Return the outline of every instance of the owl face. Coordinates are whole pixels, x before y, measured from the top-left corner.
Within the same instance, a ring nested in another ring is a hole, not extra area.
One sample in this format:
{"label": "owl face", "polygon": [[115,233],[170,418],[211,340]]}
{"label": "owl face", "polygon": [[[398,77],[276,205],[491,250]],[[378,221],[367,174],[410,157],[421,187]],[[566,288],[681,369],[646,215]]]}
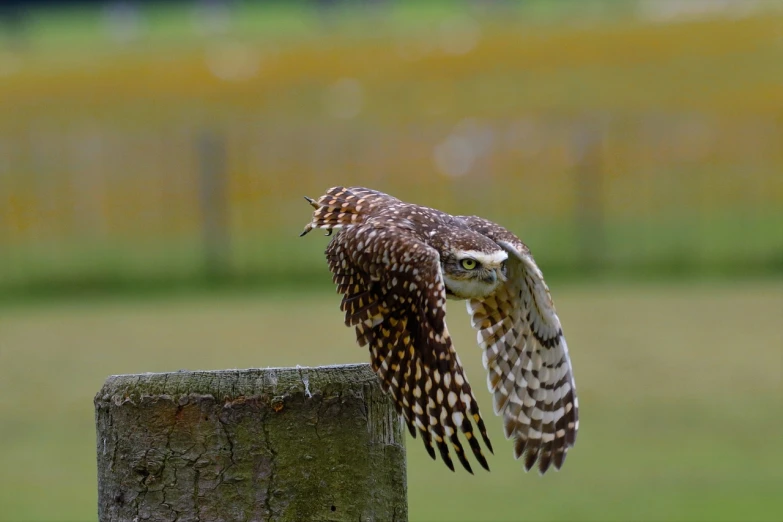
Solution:
{"label": "owl face", "polygon": [[482,298],[492,294],[501,283],[505,281],[505,262],[508,254],[503,250],[499,249],[489,252],[470,250],[453,250],[441,255],[442,270],[448,298],[461,299]]}

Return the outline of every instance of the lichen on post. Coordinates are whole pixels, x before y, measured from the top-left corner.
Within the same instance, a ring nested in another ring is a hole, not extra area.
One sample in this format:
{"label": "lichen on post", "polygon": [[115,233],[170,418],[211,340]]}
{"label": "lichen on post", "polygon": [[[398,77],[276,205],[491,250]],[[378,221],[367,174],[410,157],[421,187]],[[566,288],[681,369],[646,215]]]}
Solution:
{"label": "lichen on post", "polygon": [[95,398],[98,471],[98,509],[100,521],[290,521],[318,520],[407,521],[406,474],[403,429],[396,412],[367,364],[309,368],[277,368],[110,376]]}

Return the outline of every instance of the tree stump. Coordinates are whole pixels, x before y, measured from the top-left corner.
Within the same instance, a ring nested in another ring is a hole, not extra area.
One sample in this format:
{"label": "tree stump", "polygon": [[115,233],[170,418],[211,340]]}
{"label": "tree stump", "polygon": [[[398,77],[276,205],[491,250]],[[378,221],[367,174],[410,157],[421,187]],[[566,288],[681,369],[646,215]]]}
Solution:
{"label": "tree stump", "polygon": [[369,364],[307,368],[284,368],[189,372],[110,376],[95,398],[98,472],[98,511],[100,521],[371,521],[407,521],[406,472],[403,428],[391,402],[381,390]]}

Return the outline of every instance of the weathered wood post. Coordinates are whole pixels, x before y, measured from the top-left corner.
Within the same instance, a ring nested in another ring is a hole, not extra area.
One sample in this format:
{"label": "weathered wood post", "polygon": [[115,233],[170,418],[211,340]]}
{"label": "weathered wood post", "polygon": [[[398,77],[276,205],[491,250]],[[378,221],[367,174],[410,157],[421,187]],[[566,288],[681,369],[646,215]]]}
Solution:
{"label": "weathered wood post", "polygon": [[407,521],[406,468],[402,424],[368,364],[340,366],[209,371],[110,376],[95,398],[98,472],[98,508],[100,521],[375,521]]}

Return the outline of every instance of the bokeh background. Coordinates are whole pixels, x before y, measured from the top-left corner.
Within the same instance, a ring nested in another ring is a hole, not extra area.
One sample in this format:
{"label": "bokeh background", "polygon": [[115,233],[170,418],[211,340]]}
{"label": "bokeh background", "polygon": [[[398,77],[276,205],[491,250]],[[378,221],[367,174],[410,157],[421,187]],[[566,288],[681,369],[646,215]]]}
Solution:
{"label": "bokeh background", "polygon": [[323,256],[325,238],[298,235],[311,213],[302,196],[316,197],[333,185],[364,185],[452,213],[485,215],[515,231],[529,245],[548,279],[571,349],[582,409],[580,438],[560,474],[524,474],[492,413],[479,352],[462,305],[450,303],[449,325],[497,448],[489,473],[453,473],[429,459],[418,441],[408,440],[410,519],[419,520],[779,520],[783,517],[783,389],[783,8],[776,0],[565,0],[228,2],[13,2],[0,5],[0,521],[94,520],[97,512],[92,398],[108,374],[135,372],[330,364],[368,360],[343,322]]}

